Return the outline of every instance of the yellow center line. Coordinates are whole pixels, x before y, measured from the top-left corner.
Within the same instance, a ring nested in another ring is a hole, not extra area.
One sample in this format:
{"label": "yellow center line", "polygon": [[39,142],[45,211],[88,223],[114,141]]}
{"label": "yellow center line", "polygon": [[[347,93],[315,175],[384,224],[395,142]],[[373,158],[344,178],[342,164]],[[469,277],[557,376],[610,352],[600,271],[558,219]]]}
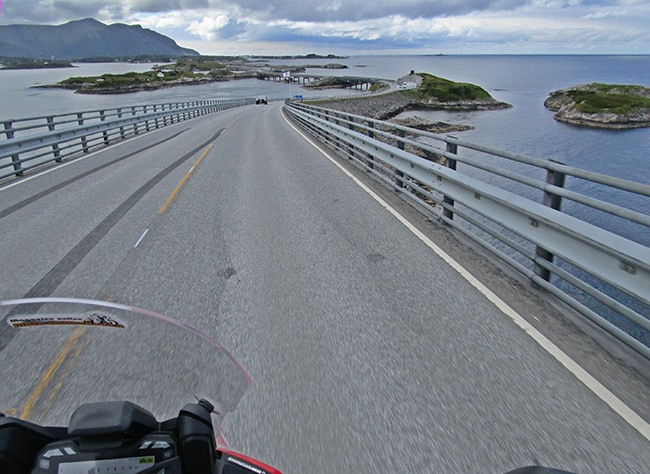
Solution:
{"label": "yellow center line", "polygon": [[22,408],[21,415],[21,419],[28,419],[32,412],[36,403],[52,380],[53,377],[59,367],[64,363],[70,352],[74,349],[76,344],[85,332],[85,328],[79,326],[72,334],[54,360],[50,365],[47,370]]}
{"label": "yellow center line", "polygon": [[[67,370],[57,376],[57,381],[55,385],[50,388],[48,398],[40,403],[40,412],[44,414],[48,412],[56,397],[63,386],[65,379],[67,379],[71,372],[70,371],[71,367],[76,359],[78,359],[87,344],[87,342],[76,345],[76,350],[68,358]],[[40,423],[40,418],[36,423]]]}
{"label": "yellow center line", "polygon": [[200,163],[210,150],[214,144],[210,144],[204,151],[199,158],[185,175],[173,191],[159,210],[158,214],[164,213],[169,205],[175,197],[187,180],[189,179],[190,175],[193,171]]}

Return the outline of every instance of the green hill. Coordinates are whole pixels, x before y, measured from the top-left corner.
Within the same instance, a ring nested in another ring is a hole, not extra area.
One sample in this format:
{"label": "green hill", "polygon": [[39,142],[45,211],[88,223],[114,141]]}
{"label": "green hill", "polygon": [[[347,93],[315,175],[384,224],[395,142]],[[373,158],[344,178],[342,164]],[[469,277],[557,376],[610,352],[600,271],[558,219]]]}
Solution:
{"label": "green hill", "polygon": [[85,19],[58,25],[0,25],[0,57],[9,58],[76,60],[99,58],[110,60],[157,56],[171,58],[200,55],[196,51],[178,46],[175,41],[168,37],[137,25],[113,24],[107,25],[93,19]]}

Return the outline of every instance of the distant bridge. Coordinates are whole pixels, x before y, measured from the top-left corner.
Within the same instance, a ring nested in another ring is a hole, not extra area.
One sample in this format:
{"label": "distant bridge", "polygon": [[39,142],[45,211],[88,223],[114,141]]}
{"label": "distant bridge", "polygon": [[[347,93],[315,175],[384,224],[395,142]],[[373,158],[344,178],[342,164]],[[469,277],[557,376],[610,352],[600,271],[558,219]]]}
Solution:
{"label": "distant bridge", "polygon": [[371,86],[381,79],[375,78],[356,76],[342,76],[320,75],[305,73],[292,73],[288,76],[282,72],[271,72],[263,71],[256,74],[259,79],[278,82],[288,82],[297,83],[303,85],[307,85],[322,81],[326,84],[331,83],[338,88],[346,88],[362,90],[369,90]]}

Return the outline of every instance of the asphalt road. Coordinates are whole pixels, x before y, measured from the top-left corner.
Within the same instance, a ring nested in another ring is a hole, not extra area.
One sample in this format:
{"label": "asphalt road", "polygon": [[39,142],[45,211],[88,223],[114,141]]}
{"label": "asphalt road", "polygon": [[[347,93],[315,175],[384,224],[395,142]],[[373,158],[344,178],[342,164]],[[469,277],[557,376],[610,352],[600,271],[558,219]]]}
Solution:
{"label": "asphalt road", "polygon": [[[227,347],[249,372],[254,384],[224,429],[231,447],[275,465],[286,473],[329,472],[503,472],[522,465],[541,464],[581,472],[645,473],[650,465],[650,441],[562,365],[430,247],[285,121],[279,104],[236,109],[168,127],[17,182],[0,184],[0,299],[28,296],[70,296],[106,299],[152,309],[198,327]],[[449,230],[418,217],[389,192],[378,190],[430,237],[447,247],[475,275],[573,356],[643,418],[650,414],[648,380],[641,371],[622,365],[562,318],[561,310],[454,239]]]}

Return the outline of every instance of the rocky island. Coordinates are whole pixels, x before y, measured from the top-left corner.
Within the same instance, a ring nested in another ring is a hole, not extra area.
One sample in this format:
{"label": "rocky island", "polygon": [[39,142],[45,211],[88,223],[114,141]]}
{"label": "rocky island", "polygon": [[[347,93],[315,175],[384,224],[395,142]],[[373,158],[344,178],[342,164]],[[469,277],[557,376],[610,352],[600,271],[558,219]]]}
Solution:
{"label": "rocky island", "polygon": [[[429,74],[410,72],[412,73],[397,80],[398,90],[344,99],[319,101],[318,105],[324,107],[382,120],[393,119],[402,112],[408,110],[495,110],[508,108],[512,105],[498,101],[482,88],[473,84],[455,82]],[[437,133],[466,130],[471,127],[460,125],[452,125],[439,122],[427,124],[423,118],[412,119],[405,121],[411,127],[417,122],[417,128],[432,131]]]}
{"label": "rocky island", "polygon": [[[194,56],[178,58],[174,63],[153,67],[151,71],[139,72],[130,72],[123,74],[105,74],[100,76],[78,77],[71,77],[56,84],[36,86],[40,88],[60,88],[73,90],[77,93],[86,94],[118,94],[159,89],[183,85],[193,85],[219,81],[252,78],[264,79],[282,74],[287,71],[292,75],[303,73],[309,68],[334,69],[344,69],[348,66],[336,63],[320,65],[292,66],[282,65],[267,65],[264,60],[254,60],[238,57]],[[346,87],[343,83],[337,87]]]}
{"label": "rocky island", "polygon": [[576,125],[599,128],[618,129],[640,128],[650,126],[650,88],[634,85],[620,85],[592,83],[572,87],[552,92],[543,104],[550,110],[556,112],[554,118],[559,121]]}
{"label": "rocky island", "polygon": [[169,71],[163,72],[154,70],[141,73],[134,72],[116,75],[112,74],[106,74],[94,77],[72,77],[54,85],[42,86],[36,86],[43,88],[61,88],[73,90],[77,93],[88,94],[118,94],[158,89],[180,85],[191,85],[200,84],[217,80],[209,75],[183,71]]}
{"label": "rocky island", "polygon": [[[510,108],[510,104],[497,101],[486,91],[477,85],[465,83],[459,83],[425,73],[412,73],[397,80],[398,89],[391,88],[387,91],[356,97],[332,100],[324,100],[312,101],[316,105],[322,107],[381,120],[389,120],[395,123],[437,134],[458,132],[473,129],[471,126],[441,122],[434,122],[418,116],[403,118],[396,117],[402,112],[408,110],[494,110]],[[435,161],[438,157],[424,150],[407,145],[404,149],[423,158]],[[383,140],[379,135],[376,139]]]}

